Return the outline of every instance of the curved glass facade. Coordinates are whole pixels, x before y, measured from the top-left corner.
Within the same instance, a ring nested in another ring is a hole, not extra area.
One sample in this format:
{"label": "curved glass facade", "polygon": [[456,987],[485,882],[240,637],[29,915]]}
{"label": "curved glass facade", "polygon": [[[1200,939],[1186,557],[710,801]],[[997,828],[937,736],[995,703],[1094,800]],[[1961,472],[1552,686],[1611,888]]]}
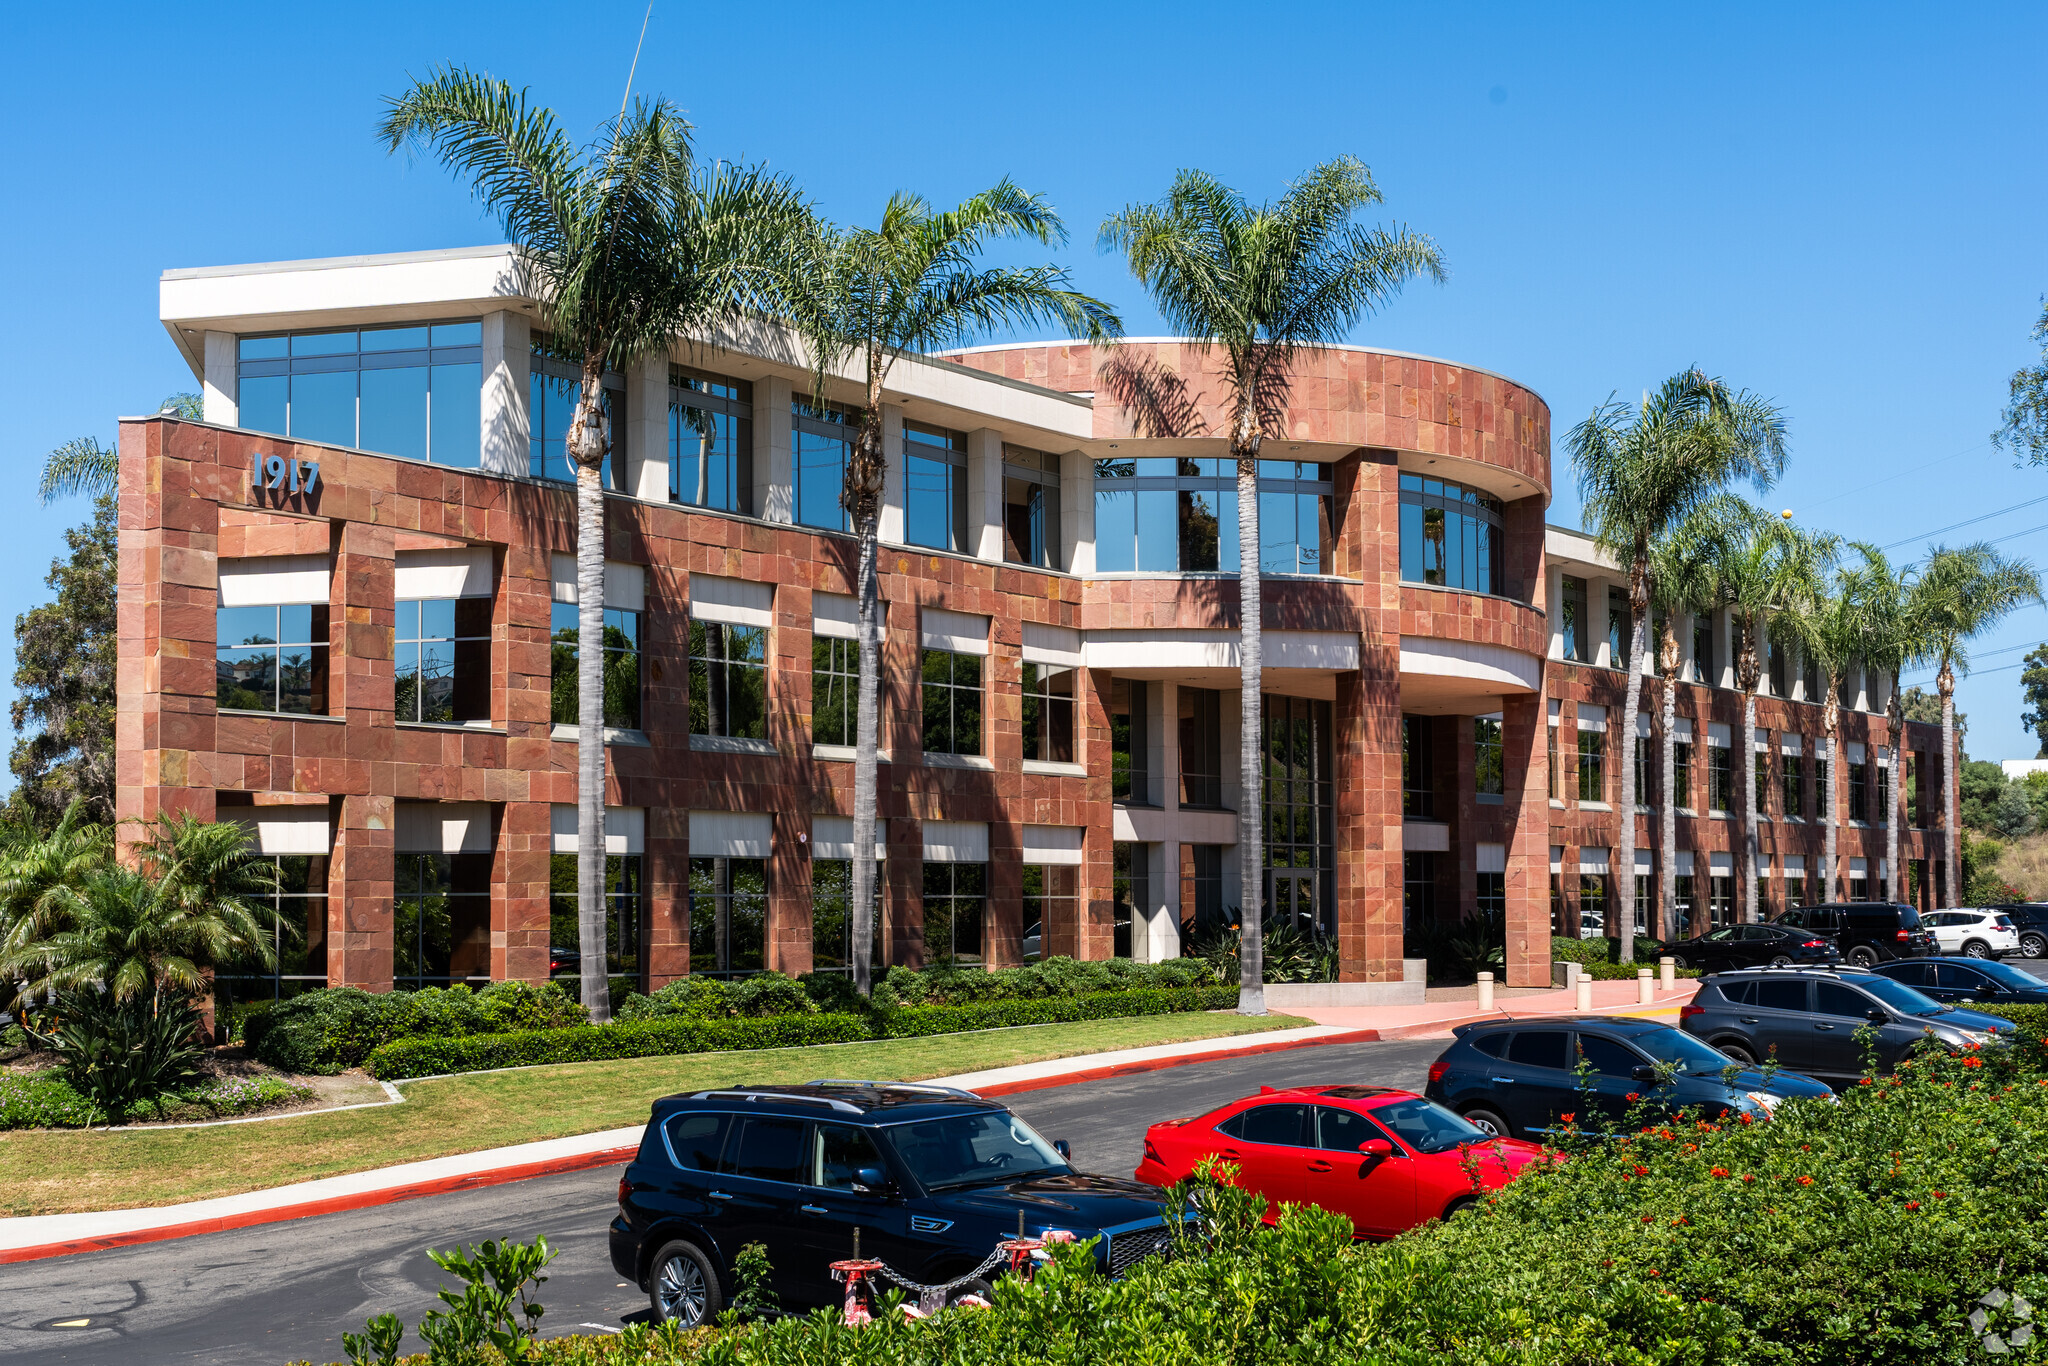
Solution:
{"label": "curved glass facade", "polygon": [[[1132,459],[1102,459],[1095,462],[1096,571],[1106,573],[1237,572],[1240,566],[1235,462],[1228,458],[1139,457]],[[1259,461],[1260,572],[1270,574],[1322,574],[1329,561],[1330,537],[1328,502],[1332,489],[1328,467],[1317,462]]]}
{"label": "curved glass facade", "polygon": [[1499,595],[1504,592],[1502,545],[1503,503],[1487,493],[1450,482],[1404,473],[1400,477],[1401,578],[1405,581]]}

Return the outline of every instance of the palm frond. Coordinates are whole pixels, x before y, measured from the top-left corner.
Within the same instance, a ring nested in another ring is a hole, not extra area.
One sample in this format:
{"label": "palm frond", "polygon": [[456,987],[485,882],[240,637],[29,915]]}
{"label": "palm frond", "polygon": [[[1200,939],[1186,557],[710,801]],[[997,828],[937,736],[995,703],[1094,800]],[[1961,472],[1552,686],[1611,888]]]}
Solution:
{"label": "palm frond", "polygon": [[81,494],[96,497],[113,491],[118,481],[118,453],[114,448],[102,446],[93,437],[79,437],[66,442],[46,456],[38,490],[40,501],[47,505],[60,498]]}

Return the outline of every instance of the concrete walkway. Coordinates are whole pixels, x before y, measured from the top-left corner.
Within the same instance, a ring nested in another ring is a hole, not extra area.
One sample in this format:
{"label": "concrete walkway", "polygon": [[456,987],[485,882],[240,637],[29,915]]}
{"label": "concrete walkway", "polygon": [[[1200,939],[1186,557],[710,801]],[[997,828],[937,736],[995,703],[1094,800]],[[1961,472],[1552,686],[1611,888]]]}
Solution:
{"label": "concrete walkway", "polygon": [[[1326,1026],[1373,1029],[1380,1039],[1410,1038],[1449,1033],[1456,1025],[1486,1020],[1576,1014],[1576,992],[1572,988],[1518,993],[1511,997],[1497,995],[1494,1010],[1480,1012],[1475,994],[1462,1000],[1439,1000],[1420,1005],[1398,1006],[1300,1008],[1290,1011]],[[1593,1014],[1645,1015],[1674,1022],[1679,1008],[1690,1001],[1696,990],[1696,980],[1680,978],[1671,992],[1654,991],[1650,1004],[1639,1004],[1636,981],[1591,981]]]}

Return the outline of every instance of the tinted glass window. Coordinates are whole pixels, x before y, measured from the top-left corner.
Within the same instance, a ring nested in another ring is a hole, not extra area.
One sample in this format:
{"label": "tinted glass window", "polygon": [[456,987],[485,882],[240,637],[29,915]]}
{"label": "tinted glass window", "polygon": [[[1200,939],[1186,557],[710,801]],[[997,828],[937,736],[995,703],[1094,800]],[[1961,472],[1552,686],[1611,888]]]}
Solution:
{"label": "tinted glass window", "polygon": [[712,1172],[716,1172],[728,1122],[728,1116],[715,1114],[683,1114],[670,1119],[667,1131],[669,1143],[678,1165],[684,1168]]}
{"label": "tinted glass window", "polygon": [[1567,1068],[1567,1035],[1562,1031],[1524,1031],[1515,1034],[1508,1055],[1511,1062],[1529,1066],[1560,1069]]}
{"label": "tinted glass window", "polygon": [[1326,1106],[1318,1106],[1313,1109],[1316,1134],[1316,1146],[1322,1149],[1349,1152],[1356,1152],[1362,1143],[1386,1136],[1369,1120],[1357,1112]]}
{"label": "tinted glass window", "polygon": [[1505,1033],[1491,1033],[1475,1039],[1472,1044],[1478,1051],[1488,1057],[1497,1058],[1501,1057],[1511,1036]]}
{"label": "tinted glass window", "polygon": [[1751,925],[1740,927],[1737,939],[1743,942],[1751,942],[1776,941],[1787,932],[1773,926]]}
{"label": "tinted glass window", "polygon": [[727,1148],[720,1169],[723,1173],[763,1180],[796,1183],[804,1178],[805,1122],[801,1120],[758,1117],[744,1117]]}
{"label": "tinted glass window", "polygon": [[1249,1143],[1285,1146],[1310,1146],[1306,1134],[1309,1106],[1296,1104],[1258,1106],[1240,1115],[1237,1136]]}
{"label": "tinted glass window", "polygon": [[1719,988],[1724,997],[1733,1004],[1754,1004],[1756,983],[1754,979],[1722,983]]}
{"label": "tinted glass window", "polygon": [[869,1134],[862,1130],[842,1125],[819,1125],[813,1132],[807,1181],[812,1185],[825,1189],[850,1190],[863,1167],[884,1167],[883,1162]]}
{"label": "tinted glass window", "polygon": [[1806,1011],[1808,1007],[1808,983],[1801,981],[1759,980],[1754,983],[1755,991],[1754,1004],[1760,1008],[1789,1011]]}
{"label": "tinted glass window", "polygon": [[1617,1041],[1598,1035],[1582,1033],[1578,1035],[1578,1049],[1597,1073],[1607,1076],[1628,1078],[1635,1067],[1644,1065],[1644,1060],[1631,1049]]}
{"label": "tinted glass window", "polygon": [[1886,966],[1883,975],[1895,981],[1914,987],[1920,987],[1928,984],[1929,974],[1934,965],[1923,962],[1905,961],[1895,964]]}
{"label": "tinted glass window", "polygon": [[1862,1018],[1872,1007],[1871,1001],[1859,992],[1839,983],[1822,981],[1814,984],[1816,995],[1816,1013],[1835,1017]]}
{"label": "tinted glass window", "polygon": [[1040,1173],[1069,1173],[1065,1160],[1022,1119],[1004,1110],[956,1116],[898,1126],[889,1131],[896,1153],[929,1190],[1011,1180]]}
{"label": "tinted glass window", "polygon": [[[1923,971],[1923,977],[1907,983],[1916,986],[1923,985],[1925,968],[1932,967],[1937,971],[1935,985],[1944,988],[1971,990],[1983,990],[1987,984],[1986,977],[1974,969],[1959,963],[1919,964]],[[1894,980],[1908,980],[1896,976]]]}
{"label": "tinted glass window", "polygon": [[1390,1102],[1372,1111],[1373,1118],[1414,1151],[1425,1154],[1444,1152],[1464,1143],[1484,1143],[1487,1136],[1463,1118],[1425,1099],[1415,1098]]}
{"label": "tinted glass window", "polygon": [[1803,910],[1796,910],[1789,911],[1779,918],[1777,923],[1793,926],[1809,924],[1818,924],[1817,920],[1809,921],[1806,917],[1818,917],[1821,913],[1818,908],[1810,908]]}

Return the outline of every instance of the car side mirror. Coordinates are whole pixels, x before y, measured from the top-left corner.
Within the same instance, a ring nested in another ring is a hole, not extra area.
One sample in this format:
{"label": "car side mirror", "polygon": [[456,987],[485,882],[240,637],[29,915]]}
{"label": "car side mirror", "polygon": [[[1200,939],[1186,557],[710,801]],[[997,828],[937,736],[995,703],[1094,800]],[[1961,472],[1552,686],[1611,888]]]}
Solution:
{"label": "car side mirror", "polygon": [[1651,1083],[1658,1081],[1657,1069],[1649,1065],[1639,1065],[1632,1068],[1631,1073],[1631,1079],[1636,1082]]}
{"label": "car side mirror", "polygon": [[1070,1143],[1066,1139],[1054,1140],[1052,1147],[1064,1159],[1071,1161],[1072,1151]]}
{"label": "car side mirror", "polygon": [[1359,1153],[1370,1158],[1391,1158],[1395,1151],[1392,1143],[1383,1137],[1365,1141],[1359,1145]]}
{"label": "car side mirror", "polygon": [[1871,1023],[1881,1025],[1890,1023],[1890,1017],[1888,1013],[1881,1009],[1874,1008],[1866,1012],[1866,1019]]}
{"label": "car side mirror", "polygon": [[878,1167],[863,1167],[856,1172],[853,1188],[857,1194],[884,1194],[889,1183],[885,1170]]}

